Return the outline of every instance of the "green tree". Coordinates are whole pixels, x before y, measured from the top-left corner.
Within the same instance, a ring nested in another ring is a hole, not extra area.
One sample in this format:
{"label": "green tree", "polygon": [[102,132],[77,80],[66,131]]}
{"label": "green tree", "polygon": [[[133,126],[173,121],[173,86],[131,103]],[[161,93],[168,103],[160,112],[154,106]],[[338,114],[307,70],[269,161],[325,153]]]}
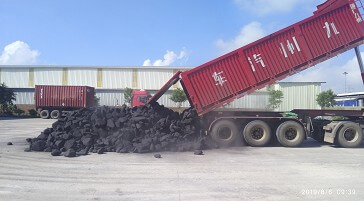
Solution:
{"label": "green tree", "polygon": [[133,89],[126,87],[124,90],[124,103],[131,106],[132,100],[132,95]]}
{"label": "green tree", "polygon": [[37,117],[38,114],[36,110],[32,109],[28,110],[29,115],[32,117]]}
{"label": "green tree", "polygon": [[20,116],[24,114],[26,112],[24,110],[17,108],[14,110],[15,115],[16,113],[18,117],[19,116]]}
{"label": "green tree", "polygon": [[268,101],[269,103],[268,108],[275,109],[279,107],[283,101],[284,100],[282,100],[284,96],[282,91],[278,90],[274,90],[272,87],[268,87],[268,91],[269,97]]}
{"label": "green tree", "polygon": [[331,89],[330,90],[324,91],[319,94],[318,94],[316,99],[317,103],[321,106],[321,108],[329,107],[333,107],[336,103],[335,99],[336,95]]}
{"label": "green tree", "polygon": [[13,112],[14,107],[13,106],[13,101],[17,100],[16,99],[15,95],[13,90],[8,88],[3,82],[0,86],[0,113],[7,114],[12,114]]}
{"label": "green tree", "polygon": [[180,106],[181,108],[182,103],[186,101],[187,99],[187,97],[183,90],[179,88],[175,88],[177,89],[173,90],[171,95],[170,100],[171,100],[177,104],[179,108]]}

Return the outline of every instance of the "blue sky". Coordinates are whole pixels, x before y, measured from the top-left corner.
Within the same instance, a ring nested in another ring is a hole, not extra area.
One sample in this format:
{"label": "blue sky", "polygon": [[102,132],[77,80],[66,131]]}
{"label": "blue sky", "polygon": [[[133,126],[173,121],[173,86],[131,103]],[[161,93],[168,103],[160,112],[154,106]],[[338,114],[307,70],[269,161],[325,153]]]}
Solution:
{"label": "blue sky", "polygon": [[[0,64],[78,65],[123,66],[161,65],[172,66],[197,66],[239,46],[264,36],[312,15],[316,5],[320,4],[324,0],[178,0],[59,0],[0,0],[0,48],[2,52],[0,59]],[[318,72],[333,72],[334,67],[341,79],[345,79],[340,74],[342,70],[350,71],[349,91],[363,91],[363,85],[357,70],[353,68],[354,51],[351,51],[316,67],[321,70],[307,71],[286,81],[323,81],[328,83],[324,85],[324,89],[332,88],[338,93],[343,92],[344,88],[333,76],[325,76]]]}

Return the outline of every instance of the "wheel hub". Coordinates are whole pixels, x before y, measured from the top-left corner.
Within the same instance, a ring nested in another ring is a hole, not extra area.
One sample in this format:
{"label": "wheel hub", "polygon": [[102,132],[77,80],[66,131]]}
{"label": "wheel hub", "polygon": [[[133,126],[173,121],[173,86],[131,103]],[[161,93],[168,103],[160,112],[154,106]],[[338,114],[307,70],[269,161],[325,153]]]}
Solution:
{"label": "wheel hub", "polygon": [[264,131],[263,129],[259,127],[256,127],[252,129],[251,135],[253,139],[258,140],[262,139],[264,135]]}
{"label": "wheel hub", "polygon": [[350,129],[346,129],[344,133],[344,136],[345,140],[349,141],[353,141],[356,137],[356,133],[355,130],[348,128]]}
{"label": "wheel hub", "polygon": [[297,136],[297,130],[293,128],[289,128],[285,133],[285,138],[288,140],[294,140]]}
{"label": "wheel hub", "polygon": [[222,127],[224,128],[220,128],[218,132],[218,137],[219,135],[220,139],[226,140],[231,138],[232,134],[232,133],[231,129],[227,127]]}

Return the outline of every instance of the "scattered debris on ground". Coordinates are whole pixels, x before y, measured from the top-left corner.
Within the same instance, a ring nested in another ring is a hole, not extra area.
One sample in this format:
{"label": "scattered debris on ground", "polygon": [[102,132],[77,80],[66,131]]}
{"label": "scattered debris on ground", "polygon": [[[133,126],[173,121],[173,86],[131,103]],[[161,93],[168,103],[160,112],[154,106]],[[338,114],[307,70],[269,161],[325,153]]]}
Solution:
{"label": "scattered debris on ground", "polygon": [[81,155],[86,155],[91,152],[101,154],[108,152],[127,153],[131,152],[136,153],[145,153],[167,151],[187,151],[200,150],[204,148],[205,136],[200,132],[197,114],[194,109],[187,109],[180,114],[157,103],[145,105],[131,108],[124,105],[118,108],[113,108],[104,106],[95,108],[85,108],[71,112],[68,116],[64,117],[53,123],[52,127],[44,130],[38,137],[31,139],[25,139],[31,146],[24,151],[40,151],[51,152],[51,155],[56,156],[63,155],[67,157],[73,157]]}
{"label": "scattered debris on ground", "polygon": [[195,150],[194,153],[194,155],[204,155],[203,151],[201,150]]}
{"label": "scattered debris on ground", "polygon": [[162,158],[161,154],[154,154],[154,157],[157,158]]}

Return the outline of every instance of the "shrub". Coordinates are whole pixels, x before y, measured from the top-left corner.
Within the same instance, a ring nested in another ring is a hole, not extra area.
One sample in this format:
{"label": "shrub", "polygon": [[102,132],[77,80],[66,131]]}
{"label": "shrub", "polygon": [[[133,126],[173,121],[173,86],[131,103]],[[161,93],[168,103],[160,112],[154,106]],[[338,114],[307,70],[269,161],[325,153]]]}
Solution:
{"label": "shrub", "polygon": [[132,95],[133,89],[126,87],[124,90],[124,103],[127,105],[131,106],[132,100]]}
{"label": "shrub", "polygon": [[24,110],[16,108],[14,111],[15,114],[17,114],[17,116],[20,116],[24,114],[26,112]]}
{"label": "shrub", "polygon": [[268,89],[269,99],[269,103],[268,108],[274,109],[278,108],[283,101],[282,98],[283,100],[283,92],[279,90],[273,90],[270,86]]}
{"label": "shrub", "polygon": [[11,115],[12,115],[13,112],[15,108],[14,109],[13,103],[16,99],[15,95],[13,90],[8,88],[3,82],[1,85],[0,83],[0,113]]}
{"label": "shrub", "polygon": [[328,107],[333,107],[336,103],[335,99],[336,95],[331,89],[330,90],[324,91],[317,95],[316,102],[317,100],[318,105],[322,106],[321,107],[321,108]]}
{"label": "shrub", "polygon": [[170,99],[171,100],[177,104],[179,108],[180,106],[181,108],[182,103],[186,101],[187,99],[187,97],[183,90],[179,88],[178,88],[174,90],[173,89]]}
{"label": "shrub", "polygon": [[28,110],[29,115],[32,117],[37,117],[38,115],[37,111],[33,109],[29,109],[31,110]]}

